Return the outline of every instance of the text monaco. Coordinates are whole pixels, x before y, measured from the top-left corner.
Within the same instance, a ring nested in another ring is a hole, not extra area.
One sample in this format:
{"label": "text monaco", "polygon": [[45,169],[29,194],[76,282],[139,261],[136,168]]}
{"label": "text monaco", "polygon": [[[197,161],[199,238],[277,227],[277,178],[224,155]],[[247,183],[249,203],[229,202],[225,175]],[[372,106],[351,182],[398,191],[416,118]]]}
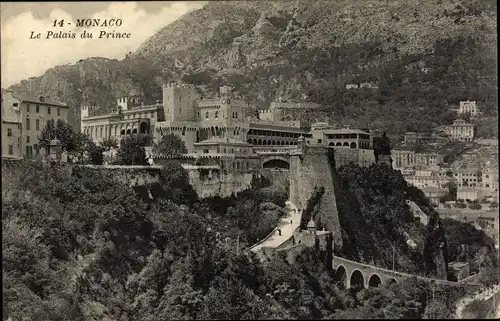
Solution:
{"label": "text monaco", "polygon": [[122,24],[122,19],[76,19],[76,26],[79,27],[115,27],[113,26],[120,27]]}

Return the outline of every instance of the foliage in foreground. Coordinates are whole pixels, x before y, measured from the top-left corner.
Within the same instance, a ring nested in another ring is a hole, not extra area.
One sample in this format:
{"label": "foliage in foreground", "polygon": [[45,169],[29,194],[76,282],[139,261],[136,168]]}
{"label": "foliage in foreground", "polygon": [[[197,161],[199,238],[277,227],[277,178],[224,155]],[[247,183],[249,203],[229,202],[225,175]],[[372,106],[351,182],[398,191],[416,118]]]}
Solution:
{"label": "foliage in foreground", "polygon": [[[278,206],[270,202],[258,188],[227,199],[198,201],[188,198],[168,199],[153,191],[146,196],[140,191],[117,182],[109,172],[79,167],[71,171],[66,167],[48,167],[41,163],[31,163],[22,168],[3,193],[2,206],[4,297],[6,315],[18,320],[22,318],[52,320],[147,320],[184,319],[286,319],[349,318],[356,316],[371,318],[419,318],[425,314],[430,293],[428,288],[416,279],[381,288],[358,291],[339,289],[331,273],[312,252],[312,259],[292,266],[279,260],[263,266],[252,254],[244,254],[244,248],[265,236],[276,223],[281,214]],[[174,172],[178,190],[172,193],[170,184],[160,186],[169,195],[190,194],[185,189],[186,175]],[[433,315],[446,316],[451,308],[446,307],[441,310],[433,311]],[[183,169],[174,167],[169,172]]]}

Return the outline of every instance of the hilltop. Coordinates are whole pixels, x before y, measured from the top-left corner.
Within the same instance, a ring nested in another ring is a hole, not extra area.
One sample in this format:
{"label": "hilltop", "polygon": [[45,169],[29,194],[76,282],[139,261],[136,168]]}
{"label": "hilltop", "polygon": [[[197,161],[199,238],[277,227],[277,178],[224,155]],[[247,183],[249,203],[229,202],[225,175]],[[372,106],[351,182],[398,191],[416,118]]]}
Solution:
{"label": "hilltop", "polygon": [[[426,129],[451,121],[455,116],[449,109],[456,108],[461,99],[477,100],[486,116],[497,118],[496,73],[490,69],[496,62],[496,17],[495,2],[487,0],[475,1],[438,1],[415,3],[408,0],[389,1],[369,0],[360,5],[347,1],[311,1],[212,2],[165,27],[143,43],[138,50],[119,61],[102,58],[86,59],[72,65],[54,67],[40,77],[31,78],[11,87],[21,93],[32,94],[43,93],[76,107],[83,103],[96,103],[103,109],[110,109],[116,97],[134,93],[150,101],[161,99],[161,85],[163,81],[178,80],[205,86],[207,94],[214,93],[222,82],[232,84],[239,95],[257,109],[267,108],[269,102],[279,97],[291,100],[303,99],[322,103],[325,109],[307,115],[307,122],[327,119],[355,126],[382,129],[393,135],[409,130]],[[365,82],[377,83],[378,89],[345,90],[345,84]],[[77,107],[69,116],[75,123],[79,116]]]}

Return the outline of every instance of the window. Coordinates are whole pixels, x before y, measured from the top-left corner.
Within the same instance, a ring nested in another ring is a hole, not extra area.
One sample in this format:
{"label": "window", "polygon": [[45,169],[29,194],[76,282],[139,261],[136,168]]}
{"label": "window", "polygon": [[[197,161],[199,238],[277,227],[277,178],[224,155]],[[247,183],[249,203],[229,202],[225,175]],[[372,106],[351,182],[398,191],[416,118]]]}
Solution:
{"label": "window", "polygon": [[207,110],[206,115],[206,119],[209,119],[209,113]]}
{"label": "window", "polygon": [[238,118],[238,112],[235,113],[235,118]]}
{"label": "window", "polygon": [[218,111],[215,111],[215,119],[218,119]]}
{"label": "window", "polygon": [[322,139],[318,139],[317,141],[319,145],[320,144],[322,143]]}
{"label": "window", "polygon": [[39,113],[39,109],[40,111],[39,106],[37,103],[36,108],[36,113]]}
{"label": "window", "polygon": [[179,108],[179,114],[181,114],[181,108]]}
{"label": "window", "polygon": [[182,97],[180,95],[179,98],[179,102],[180,102]]}
{"label": "window", "polygon": [[30,119],[28,118],[26,118],[26,129],[29,130],[30,130]]}
{"label": "window", "polygon": [[57,115],[60,116],[60,108],[58,108],[57,111]]}
{"label": "window", "polygon": [[26,136],[26,143],[30,143],[30,136]]}
{"label": "window", "polygon": [[26,104],[26,110],[28,114],[30,111],[30,105],[28,104]]}
{"label": "window", "polygon": [[12,130],[13,129],[9,128],[7,130],[7,136],[12,136],[13,134],[12,135]]}
{"label": "window", "polygon": [[28,159],[32,158],[33,154],[33,147],[31,146],[26,146],[26,156]]}
{"label": "window", "polygon": [[36,119],[36,129],[38,132],[39,128],[39,119]]}
{"label": "window", "polygon": [[14,146],[13,145],[9,145],[8,147],[8,151],[9,155],[13,155],[13,148]]}
{"label": "window", "polygon": [[207,154],[209,153],[209,149],[204,149],[203,152]]}
{"label": "window", "polygon": [[48,114],[51,114],[51,109],[52,108],[48,107]]}
{"label": "window", "polygon": [[39,155],[39,148],[37,144],[34,144],[34,148],[36,156],[37,155]]}
{"label": "window", "polygon": [[103,129],[101,126],[100,131],[100,135],[102,138],[103,134]]}
{"label": "window", "polygon": [[13,103],[13,107],[18,107],[18,103]]}

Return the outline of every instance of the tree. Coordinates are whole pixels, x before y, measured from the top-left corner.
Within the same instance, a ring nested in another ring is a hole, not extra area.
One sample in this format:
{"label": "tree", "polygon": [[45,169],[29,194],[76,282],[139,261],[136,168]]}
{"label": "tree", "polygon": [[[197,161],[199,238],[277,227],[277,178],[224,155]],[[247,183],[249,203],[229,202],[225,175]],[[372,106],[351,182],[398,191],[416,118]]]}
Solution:
{"label": "tree", "polygon": [[159,141],[153,145],[153,150],[155,154],[170,158],[175,158],[183,154],[187,154],[187,149],[184,143],[178,135],[172,134],[168,134],[161,137]]}
{"label": "tree", "polygon": [[94,165],[102,165],[104,160],[103,152],[105,151],[105,147],[98,145],[91,141],[86,147],[86,152],[87,150],[91,163]]}
{"label": "tree", "polygon": [[101,142],[100,146],[104,148],[104,150],[108,151],[114,148],[118,148],[118,143],[116,139],[112,137],[105,139]]}
{"label": "tree", "polygon": [[40,136],[38,137],[39,141],[39,146],[48,150],[51,141],[56,138],[61,142],[63,152],[64,151],[70,152],[73,151],[78,150],[80,138],[80,133],[75,131],[72,126],[67,123],[62,119],[58,119],[56,123],[52,118],[51,120],[47,121],[45,126],[42,130]]}
{"label": "tree", "polygon": [[125,137],[121,140],[120,147],[118,150],[117,156],[120,163],[126,165],[148,165],[145,149],[144,147],[146,143],[145,137],[135,134],[137,135],[130,135]]}
{"label": "tree", "polygon": [[191,203],[197,200],[198,197],[189,180],[189,176],[187,172],[179,163],[175,162],[169,162],[163,167],[161,171],[160,176],[164,190],[164,194],[167,198],[172,200],[177,203]]}

